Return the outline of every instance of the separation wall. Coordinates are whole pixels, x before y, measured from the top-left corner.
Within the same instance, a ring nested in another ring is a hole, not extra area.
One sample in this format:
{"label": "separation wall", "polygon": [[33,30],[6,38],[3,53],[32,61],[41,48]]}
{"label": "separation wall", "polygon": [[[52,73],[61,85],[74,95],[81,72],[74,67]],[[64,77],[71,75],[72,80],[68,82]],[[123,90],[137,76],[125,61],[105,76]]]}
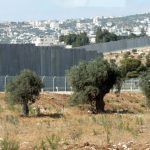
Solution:
{"label": "separation wall", "polygon": [[82,60],[89,61],[89,60],[97,58],[100,54],[97,53],[97,51],[87,51],[84,49],[66,49],[62,47],[37,47],[31,44],[0,44],[0,76],[4,76],[8,75],[10,76],[14,76],[20,72],[21,70],[28,69],[35,71],[38,75],[43,76],[64,76],[66,71],[67,70],[74,65],[76,65]]}
{"label": "separation wall", "polygon": [[99,53],[103,53],[117,51],[128,49],[137,48],[150,46],[150,37],[139,37],[141,38],[129,39],[125,39],[117,41],[115,41],[104,43],[93,44],[80,47],[78,48],[83,48],[87,50],[88,51],[92,51],[90,50],[97,51]]}

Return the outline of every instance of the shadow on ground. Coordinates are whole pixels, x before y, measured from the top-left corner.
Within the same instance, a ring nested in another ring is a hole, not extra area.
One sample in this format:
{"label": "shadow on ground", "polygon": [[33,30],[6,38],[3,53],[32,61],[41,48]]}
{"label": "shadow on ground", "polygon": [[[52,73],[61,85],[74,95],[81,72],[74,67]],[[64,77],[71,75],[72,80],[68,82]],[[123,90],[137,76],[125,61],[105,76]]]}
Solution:
{"label": "shadow on ground", "polygon": [[52,118],[57,119],[64,117],[65,116],[61,113],[54,113],[50,114],[40,114],[37,116],[35,117],[48,117]]}
{"label": "shadow on ground", "polygon": [[45,114],[33,115],[28,116],[20,115],[20,117],[25,118],[47,118],[47,117],[55,119],[59,119],[64,117],[65,116],[61,113],[53,113],[49,114]]}

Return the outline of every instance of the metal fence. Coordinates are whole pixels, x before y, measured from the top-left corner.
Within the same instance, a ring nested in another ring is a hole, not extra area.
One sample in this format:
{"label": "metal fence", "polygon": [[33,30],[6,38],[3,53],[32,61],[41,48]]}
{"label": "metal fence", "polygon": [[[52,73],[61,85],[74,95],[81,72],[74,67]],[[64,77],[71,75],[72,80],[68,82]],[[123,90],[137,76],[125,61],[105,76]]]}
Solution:
{"label": "metal fence", "polygon": [[[72,91],[72,87],[69,85],[68,81],[68,77],[64,76],[59,77],[55,76],[51,77],[52,76],[41,76],[41,79],[43,83],[44,87],[42,90],[45,91],[57,92],[62,91]],[[139,92],[140,91],[139,80],[140,79],[129,79],[131,80],[127,80],[123,83],[121,91]],[[6,87],[7,84],[15,78],[15,76],[0,76],[0,92],[5,91]]]}
{"label": "metal fence", "polygon": [[141,91],[139,83],[139,79],[131,79],[129,80],[125,80],[122,86],[121,91],[128,91],[133,92],[131,91],[136,92],[140,92]]}

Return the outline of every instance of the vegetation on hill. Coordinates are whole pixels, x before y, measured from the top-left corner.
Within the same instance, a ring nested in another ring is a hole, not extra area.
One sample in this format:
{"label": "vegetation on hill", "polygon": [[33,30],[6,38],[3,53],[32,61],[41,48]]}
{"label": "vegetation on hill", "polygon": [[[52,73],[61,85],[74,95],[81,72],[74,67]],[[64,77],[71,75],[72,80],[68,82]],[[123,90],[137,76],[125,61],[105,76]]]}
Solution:
{"label": "vegetation on hill", "polygon": [[73,47],[77,47],[87,45],[89,44],[89,39],[86,33],[84,32],[85,33],[76,34],[62,35],[59,37],[59,41],[62,42],[64,42],[68,45],[72,45]]}
{"label": "vegetation on hill", "polygon": [[[101,28],[97,28],[96,35],[96,43],[103,43],[113,41],[117,41],[123,39],[128,39],[135,38],[143,36],[146,36],[146,33],[144,29],[141,30],[141,34],[139,35],[135,35],[137,34],[132,33],[128,36],[119,36],[114,33],[112,33],[105,29],[103,31]],[[72,45],[74,47],[78,47],[90,44],[89,39],[86,32],[82,32],[84,33],[76,34],[62,35],[59,37],[59,41],[62,42],[63,42],[68,45]]]}
{"label": "vegetation on hill", "polygon": [[102,43],[106,42],[115,41],[119,40],[119,38],[116,34],[112,33],[111,34],[108,30],[104,29],[106,30],[102,30],[101,28],[98,28],[96,32],[96,43]]}
{"label": "vegetation on hill", "polygon": [[[126,36],[121,36],[114,34],[116,33],[109,32],[109,30],[100,28],[98,28],[100,27],[96,28],[96,43],[103,43],[113,41],[117,41],[123,39],[129,39],[141,37],[146,36],[146,32],[143,27],[141,30],[141,34],[139,35],[137,35],[133,33],[130,30],[130,35]],[[68,45],[72,45],[73,47],[77,47],[87,45],[90,43],[89,38],[90,37],[88,37],[86,32],[82,32],[84,33],[76,34],[62,35],[59,37],[59,41],[62,42],[63,42]]]}
{"label": "vegetation on hill", "polygon": [[128,78],[136,78],[140,76],[141,72],[147,71],[146,70],[146,66],[143,65],[141,61],[141,60],[133,58],[126,58],[126,57],[122,60],[121,61],[121,67],[120,65],[122,72],[123,76],[127,77]]}
{"label": "vegetation on hill", "polygon": [[129,36],[119,36],[114,33],[112,33],[105,29],[103,30],[100,28],[98,28],[96,32],[96,43],[103,43],[113,41],[117,41],[123,39],[130,39],[139,37],[146,36],[146,33],[144,29],[142,27],[141,31],[141,34],[139,35],[137,35],[131,32]]}

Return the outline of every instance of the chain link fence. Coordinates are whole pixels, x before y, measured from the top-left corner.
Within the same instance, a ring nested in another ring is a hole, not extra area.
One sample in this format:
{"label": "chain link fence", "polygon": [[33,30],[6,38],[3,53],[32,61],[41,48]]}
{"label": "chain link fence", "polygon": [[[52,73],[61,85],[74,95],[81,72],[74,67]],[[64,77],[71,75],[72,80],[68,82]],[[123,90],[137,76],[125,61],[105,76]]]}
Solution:
{"label": "chain link fence", "polygon": [[139,83],[139,79],[132,79],[128,80],[125,80],[122,86],[121,91],[128,91],[133,92],[131,91],[135,92],[138,91],[136,92],[140,92],[141,91]]}
{"label": "chain link fence", "polygon": [[[68,81],[68,77],[64,76],[52,76],[54,77],[48,76],[41,76],[41,80],[42,80],[44,86],[42,90],[42,91],[46,91],[57,92],[62,91],[66,92],[68,91],[72,91],[72,87],[69,85]],[[136,92],[142,91],[140,89],[139,83],[139,79],[132,79],[124,81],[124,83],[123,83],[121,91],[125,91]],[[6,90],[6,85],[16,77],[14,76],[0,76],[0,91],[2,92]]]}

